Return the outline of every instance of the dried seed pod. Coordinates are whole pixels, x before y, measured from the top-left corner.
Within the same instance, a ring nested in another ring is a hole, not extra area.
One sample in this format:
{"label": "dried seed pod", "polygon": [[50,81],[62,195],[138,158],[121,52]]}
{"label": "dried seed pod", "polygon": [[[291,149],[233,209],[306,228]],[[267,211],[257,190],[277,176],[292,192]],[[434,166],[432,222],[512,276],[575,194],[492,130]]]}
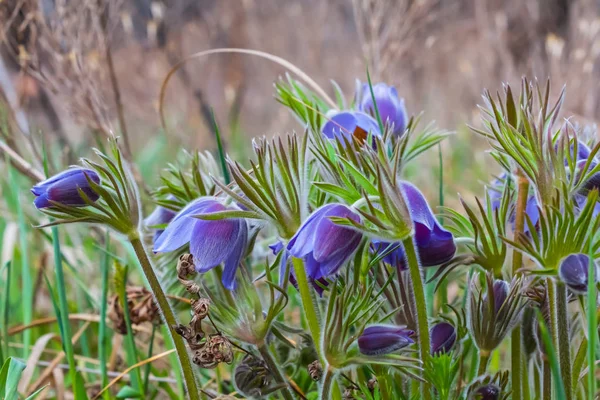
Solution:
{"label": "dried seed pod", "polygon": [[[131,323],[137,325],[147,322],[155,323],[159,321],[159,310],[150,292],[146,289],[142,287],[126,287],[126,297]],[[124,335],[127,333],[127,326],[124,311],[119,300],[119,295],[114,295],[111,299],[109,304],[108,317],[112,322],[116,331]]]}
{"label": "dried seed pod", "polygon": [[233,360],[233,353],[231,344],[228,339],[221,335],[215,335],[210,337],[194,355],[193,362],[203,368],[211,369],[216,367],[219,363],[224,362],[230,364]]}
{"label": "dried seed pod", "polygon": [[316,360],[309,364],[307,368],[310,376],[312,380],[316,381],[320,381],[321,378],[323,374],[323,370],[322,366],[318,360]]}

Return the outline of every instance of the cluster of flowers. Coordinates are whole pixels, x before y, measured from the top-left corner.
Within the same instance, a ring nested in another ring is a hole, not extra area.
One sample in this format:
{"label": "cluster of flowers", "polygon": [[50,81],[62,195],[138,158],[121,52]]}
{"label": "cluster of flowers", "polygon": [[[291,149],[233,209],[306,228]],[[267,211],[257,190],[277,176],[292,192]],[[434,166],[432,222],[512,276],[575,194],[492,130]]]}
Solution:
{"label": "cluster of flowers", "polygon": [[[375,200],[375,206],[366,195],[355,203],[330,201],[312,209],[287,238],[278,237],[270,247],[279,260],[279,286],[285,288],[288,281],[297,287],[298,270],[291,259],[300,259],[309,281],[320,295],[342,275],[359,249],[366,247],[371,258],[381,262],[401,280],[409,268],[409,250],[404,237],[395,241],[362,228],[369,223],[377,224],[376,217],[360,208],[367,203],[373,212],[387,212],[383,199]],[[240,268],[255,238],[255,231],[264,227],[253,223],[243,216],[250,212],[240,201],[241,197],[228,198],[224,195],[198,197],[176,212],[159,205],[143,224],[154,230],[153,253],[175,252],[189,245],[197,273],[204,273],[222,265],[221,281],[224,288],[235,292],[240,284]],[[358,85],[353,110],[327,110],[324,123],[319,126],[321,138],[344,148],[353,143],[352,152],[363,147],[377,154],[396,153],[397,149],[380,149],[409,134],[409,121],[403,100],[394,88],[380,82],[375,85]],[[522,311],[526,307],[521,280],[516,277],[509,283],[497,272],[503,268],[505,251],[496,251],[500,255],[498,268],[494,267],[494,276],[487,274],[488,286],[479,289],[475,279],[469,282],[467,297],[469,315],[465,324],[480,352],[484,372],[489,354],[497,348],[513,327],[520,323]],[[457,256],[456,231],[439,223],[425,197],[418,187],[395,176],[391,186],[400,200],[399,215],[404,205],[409,215],[412,240],[421,274],[424,268],[441,266],[438,271],[461,262],[468,265],[469,258]],[[396,318],[397,325],[377,323],[364,327],[354,339],[361,354],[376,359],[417,343],[429,343],[428,354],[433,357],[450,352],[465,334],[457,324],[445,319],[429,328],[427,316],[418,315],[414,318]],[[100,184],[101,178],[94,169],[71,168],[35,186],[32,191],[36,197],[34,204],[41,209],[90,206],[101,197],[95,188]],[[560,258],[557,276],[574,294],[584,294],[588,289],[590,257],[581,250]],[[489,229],[503,209],[509,213],[508,220],[514,227],[517,211],[515,206],[504,207],[507,194],[519,177],[507,172],[493,182],[487,193],[489,210],[481,210],[496,216],[485,220]],[[524,211],[526,219],[523,230],[513,244],[517,247],[529,240],[539,244],[538,232],[545,212],[541,204],[539,189],[532,185]],[[578,177],[597,168],[595,153],[582,142],[576,142],[568,159]],[[600,188],[600,172],[583,181],[574,197],[578,212],[587,208],[589,192]],[[499,399],[501,390],[497,380],[473,388],[469,398]],[[476,232],[471,249],[477,254],[481,240],[499,240],[486,238]],[[480,256],[472,258],[470,262],[486,267]],[[596,202],[590,215],[596,217],[600,211]],[[421,359],[428,369],[431,361],[422,354]],[[413,307],[409,289],[407,309]],[[272,192],[273,202],[277,202],[279,194]],[[469,219],[476,229],[473,214],[469,213]],[[373,187],[384,187],[380,182],[374,182]],[[387,286],[379,282],[383,292]]]}

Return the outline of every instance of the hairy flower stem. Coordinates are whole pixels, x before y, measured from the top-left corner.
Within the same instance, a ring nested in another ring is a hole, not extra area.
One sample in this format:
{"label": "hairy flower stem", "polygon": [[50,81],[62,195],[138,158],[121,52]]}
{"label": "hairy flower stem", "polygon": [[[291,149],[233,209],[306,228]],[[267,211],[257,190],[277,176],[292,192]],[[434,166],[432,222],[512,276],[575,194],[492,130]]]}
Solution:
{"label": "hairy flower stem", "polygon": [[489,360],[489,352],[480,350],[480,354],[478,371],[477,375],[482,376],[486,371]]}
{"label": "hairy flower stem", "polygon": [[566,399],[569,400],[573,399],[572,392],[572,387],[571,380],[572,376],[571,369],[571,358],[569,332],[569,318],[567,312],[567,289],[565,285],[560,282],[556,284],[556,303],[557,311],[558,333],[558,339],[559,343],[558,348],[560,369],[562,378],[566,393]]}
{"label": "hairy flower stem", "polygon": [[[516,326],[511,333],[511,378],[512,398],[515,400],[521,400],[522,396],[521,392],[522,388],[521,377],[522,373],[521,368],[521,330],[520,326]],[[516,235],[524,231],[524,227],[529,187],[529,182],[522,172],[523,171],[517,170],[518,187],[514,234]],[[519,270],[522,266],[522,253],[518,251],[513,251],[512,258],[513,262],[512,269],[513,275],[517,275]]]}
{"label": "hairy flower stem", "polygon": [[312,295],[303,261],[301,259],[293,257],[293,264],[299,290],[304,311],[304,315],[306,316],[309,329],[312,338],[319,357],[319,360],[324,367],[326,367],[321,347],[321,332],[319,320],[319,316],[320,312],[313,295]]}
{"label": "hairy flower stem", "polygon": [[262,343],[258,344],[257,347],[269,370],[273,376],[276,382],[285,385],[281,390],[281,394],[285,400],[293,400],[292,394],[288,386],[288,383],[281,372],[279,367],[276,361],[272,356],[268,347],[263,341]]}
{"label": "hairy flower stem", "polygon": [[550,364],[548,360],[543,361],[543,394],[541,398],[544,399],[551,399],[552,397],[552,391],[551,372],[551,368]]}
{"label": "hairy flower stem", "polygon": [[[549,324],[548,328],[552,339],[552,344],[556,350],[559,346],[558,331],[558,320],[556,302],[556,286],[553,279],[549,277],[546,281],[547,294],[546,295],[548,303],[549,311]],[[547,381],[545,380],[551,381],[551,373],[546,380],[546,373],[544,371],[544,387]]]}
{"label": "hairy flower stem", "polygon": [[327,400],[331,399],[331,391],[332,385],[334,381],[334,370],[330,367],[328,367],[325,371],[325,372],[322,383],[321,390],[321,394],[320,399]]}
{"label": "hairy flower stem", "polygon": [[[413,238],[409,237],[403,241],[407,262],[412,283],[414,298],[414,303],[416,307],[417,319],[417,331],[419,344],[420,358],[423,364],[423,368],[428,368],[430,353],[430,346],[429,327],[427,315],[427,305],[424,292],[424,287],[416,251],[414,245]],[[421,398],[424,400],[430,400],[431,398],[429,382],[424,381],[421,387]]]}
{"label": "hairy flower stem", "polygon": [[182,337],[173,332],[173,326],[177,326],[177,321],[166,296],[157,278],[150,260],[142,243],[137,232],[130,234],[129,239],[139,261],[161,313],[167,325],[168,331],[175,345],[180,364],[183,374],[187,391],[187,395],[190,400],[200,400],[199,390],[195,378],[192,364],[185,344]]}

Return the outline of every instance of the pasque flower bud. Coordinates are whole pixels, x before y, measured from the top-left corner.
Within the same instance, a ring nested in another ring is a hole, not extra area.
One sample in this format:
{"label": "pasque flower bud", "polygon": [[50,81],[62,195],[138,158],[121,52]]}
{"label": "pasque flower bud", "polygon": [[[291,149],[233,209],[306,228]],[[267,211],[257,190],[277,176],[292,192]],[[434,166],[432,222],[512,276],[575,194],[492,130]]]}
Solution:
{"label": "pasque flower bud", "polygon": [[493,384],[488,384],[479,387],[469,395],[469,400],[499,400],[501,391],[499,387]]}
{"label": "pasque flower bud", "polygon": [[[559,277],[572,292],[579,294],[584,294],[587,292],[589,277],[589,257],[585,254],[580,253],[576,254],[572,254],[563,259],[559,268]],[[596,270],[596,266],[594,266],[595,275],[594,280],[598,280],[598,274]]]}
{"label": "pasque flower bud", "polygon": [[378,355],[387,354],[396,351],[414,343],[411,337],[415,332],[407,329],[403,326],[385,325],[373,325],[366,328],[358,339],[358,344],[360,352],[366,355]]}
{"label": "pasque flower bud", "polygon": [[449,323],[445,322],[441,322],[433,326],[430,331],[431,345],[431,354],[445,353],[449,351],[454,345],[456,341],[457,335],[456,329]]}
{"label": "pasque flower bud", "polygon": [[81,190],[90,201],[98,201],[99,195],[91,188],[90,181],[98,184],[101,180],[96,172],[90,169],[78,168],[71,168],[35,185],[30,191],[36,196],[33,204],[39,209],[52,207],[52,201],[67,206],[84,206],[88,205],[78,190]]}

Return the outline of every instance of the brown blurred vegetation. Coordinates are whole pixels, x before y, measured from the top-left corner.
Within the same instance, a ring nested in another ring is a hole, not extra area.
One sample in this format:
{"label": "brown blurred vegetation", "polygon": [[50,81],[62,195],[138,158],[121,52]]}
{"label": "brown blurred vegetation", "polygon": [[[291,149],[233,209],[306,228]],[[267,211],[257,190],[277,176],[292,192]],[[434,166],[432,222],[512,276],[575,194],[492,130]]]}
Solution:
{"label": "brown blurred vegetation", "polygon": [[[233,47],[259,49],[285,58],[308,73],[327,90],[331,91],[330,79],[337,81],[350,98],[357,78],[364,79],[367,62],[375,79],[394,84],[405,99],[410,113],[425,111],[425,119],[434,119],[441,128],[460,131],[478,119],[476,106],[485,87],[495,92],[504,81],[517,85],[521,76],[551,78],[555,92],[567,83],[566,115],[575,115],[579,121],[595,123],[599,109],[600,6],[594,0],[239,0],[0,0],[0,32],[3,43],[2,58],[10,79],[0,76],[5,95],[21,130],[32,130],[25,121],[65,144],[85,142],[94,137],[125,130],[133,153],[140,152],[161,129],[157,109],[160,86],[170,68],[185,56],[208,48]],[[274,101],[272,83],[286,71],[264,60],[242,55],[218,55],[186,63],[169,85],[166,103],[170,146],[214,147],[206,113],[213,106],[227,138],[237,125],[246,137],[280,133],[299,128],[288,112]],[[470,150],[455,157],[475,157]]]}

